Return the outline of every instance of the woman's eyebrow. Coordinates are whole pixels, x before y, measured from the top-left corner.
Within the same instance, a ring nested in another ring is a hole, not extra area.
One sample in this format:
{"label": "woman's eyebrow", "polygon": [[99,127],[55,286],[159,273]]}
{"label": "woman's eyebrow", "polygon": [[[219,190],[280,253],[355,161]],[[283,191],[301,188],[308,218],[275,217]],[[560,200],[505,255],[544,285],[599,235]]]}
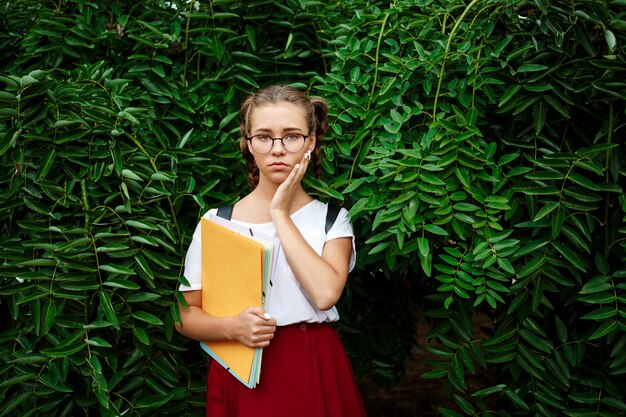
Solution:
{"label": "woman's eyebrow", "polygon": [[[304,131],[304,129],[299,127],[285,127],[280,130],[284,132],[297,131]],[[252,130],[255,132],[271,132],[274,130],[273,129],[265,127],[260,127]]]}

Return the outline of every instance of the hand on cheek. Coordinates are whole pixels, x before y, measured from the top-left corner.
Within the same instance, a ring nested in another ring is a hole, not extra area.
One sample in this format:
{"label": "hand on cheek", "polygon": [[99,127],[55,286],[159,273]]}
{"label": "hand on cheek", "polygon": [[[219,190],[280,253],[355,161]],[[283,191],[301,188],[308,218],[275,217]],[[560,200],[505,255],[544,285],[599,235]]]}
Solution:
{"label": "hand on cheek", "polygon": [[310,151],[307,151],[300,162],[296,164],[283,183],[278,188],[270,204],[270,212],[276,211],[289,213],[290,208],[297,189],[303,178],[306,172],[310,158]]}
{"label": "hand on cheek", "polygon": [[307,170],[307,168],[311,158],[311,151],[306,151],[302,159],[298,165],[297,163],[296,172],[296,179],[297,181],[301,181],[305,174]]}

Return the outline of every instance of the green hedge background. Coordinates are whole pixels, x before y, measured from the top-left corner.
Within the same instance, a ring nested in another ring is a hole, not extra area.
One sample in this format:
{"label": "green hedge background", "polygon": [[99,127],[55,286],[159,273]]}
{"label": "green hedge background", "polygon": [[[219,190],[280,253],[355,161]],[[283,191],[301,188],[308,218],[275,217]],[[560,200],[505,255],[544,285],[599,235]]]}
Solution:
{"label": "green hedge background", "polygon": [[[331,120],[321,180],[307,178],[305,187],[321,199],[336,201],[350,210],[358,240],[358,261],[340,305],[343,319],[338,326],[359,377],[394,385],[414,358],[416,313],[423,310],[431,325],[426,346],[432,357],[422,379],[435,378],[450,397],[434,406],[444,416],[478,415],[615,416],[626,414],[626,229],[625,160],[626,146],[626,1],[548,1],[477,0],[456,2],[425,0],[284,1],[18,0],[3,3],[0,21],[0,315],[0,416],[84,416],[203,415],[206,361],[196,345],[173,332],[185,251],[199,217],[210,207],[235,201],[248,190],[238,147],[237,111],[245,94],[271,83],[288,83],[329,100]],[[479,314],[490,318],[490,334],[478,332],[472,320]],[[472,375],[489,375],[479,386],[467,382]]]}

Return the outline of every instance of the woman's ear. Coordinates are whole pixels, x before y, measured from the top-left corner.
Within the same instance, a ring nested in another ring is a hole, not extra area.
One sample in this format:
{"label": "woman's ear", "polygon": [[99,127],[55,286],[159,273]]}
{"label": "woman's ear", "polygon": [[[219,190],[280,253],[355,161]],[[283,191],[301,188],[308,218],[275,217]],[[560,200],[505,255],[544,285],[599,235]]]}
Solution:
{"label": "woman's ear", "polygon": [[315,133],[311,133],[311,135],[309,135],[310,142],[311,142],[307,148],[308,151],[312,152],[315,148],[316,142],[316,138]]}

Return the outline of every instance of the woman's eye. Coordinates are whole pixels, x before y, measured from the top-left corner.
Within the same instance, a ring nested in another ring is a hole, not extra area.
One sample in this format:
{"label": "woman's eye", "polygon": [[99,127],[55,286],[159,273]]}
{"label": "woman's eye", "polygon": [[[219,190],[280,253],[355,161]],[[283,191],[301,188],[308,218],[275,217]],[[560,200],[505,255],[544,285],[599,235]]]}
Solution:
{"label": "woman's eye", "polygon": [[267,142],[271,140],[271,137],[268,135],[256,135],[257,139],[264,142]]}
{"label": "woman's eye", "polygon": [[289,134],[284,137],[284,140],[293,141],[299,139],[300,135],[294,134]]}

